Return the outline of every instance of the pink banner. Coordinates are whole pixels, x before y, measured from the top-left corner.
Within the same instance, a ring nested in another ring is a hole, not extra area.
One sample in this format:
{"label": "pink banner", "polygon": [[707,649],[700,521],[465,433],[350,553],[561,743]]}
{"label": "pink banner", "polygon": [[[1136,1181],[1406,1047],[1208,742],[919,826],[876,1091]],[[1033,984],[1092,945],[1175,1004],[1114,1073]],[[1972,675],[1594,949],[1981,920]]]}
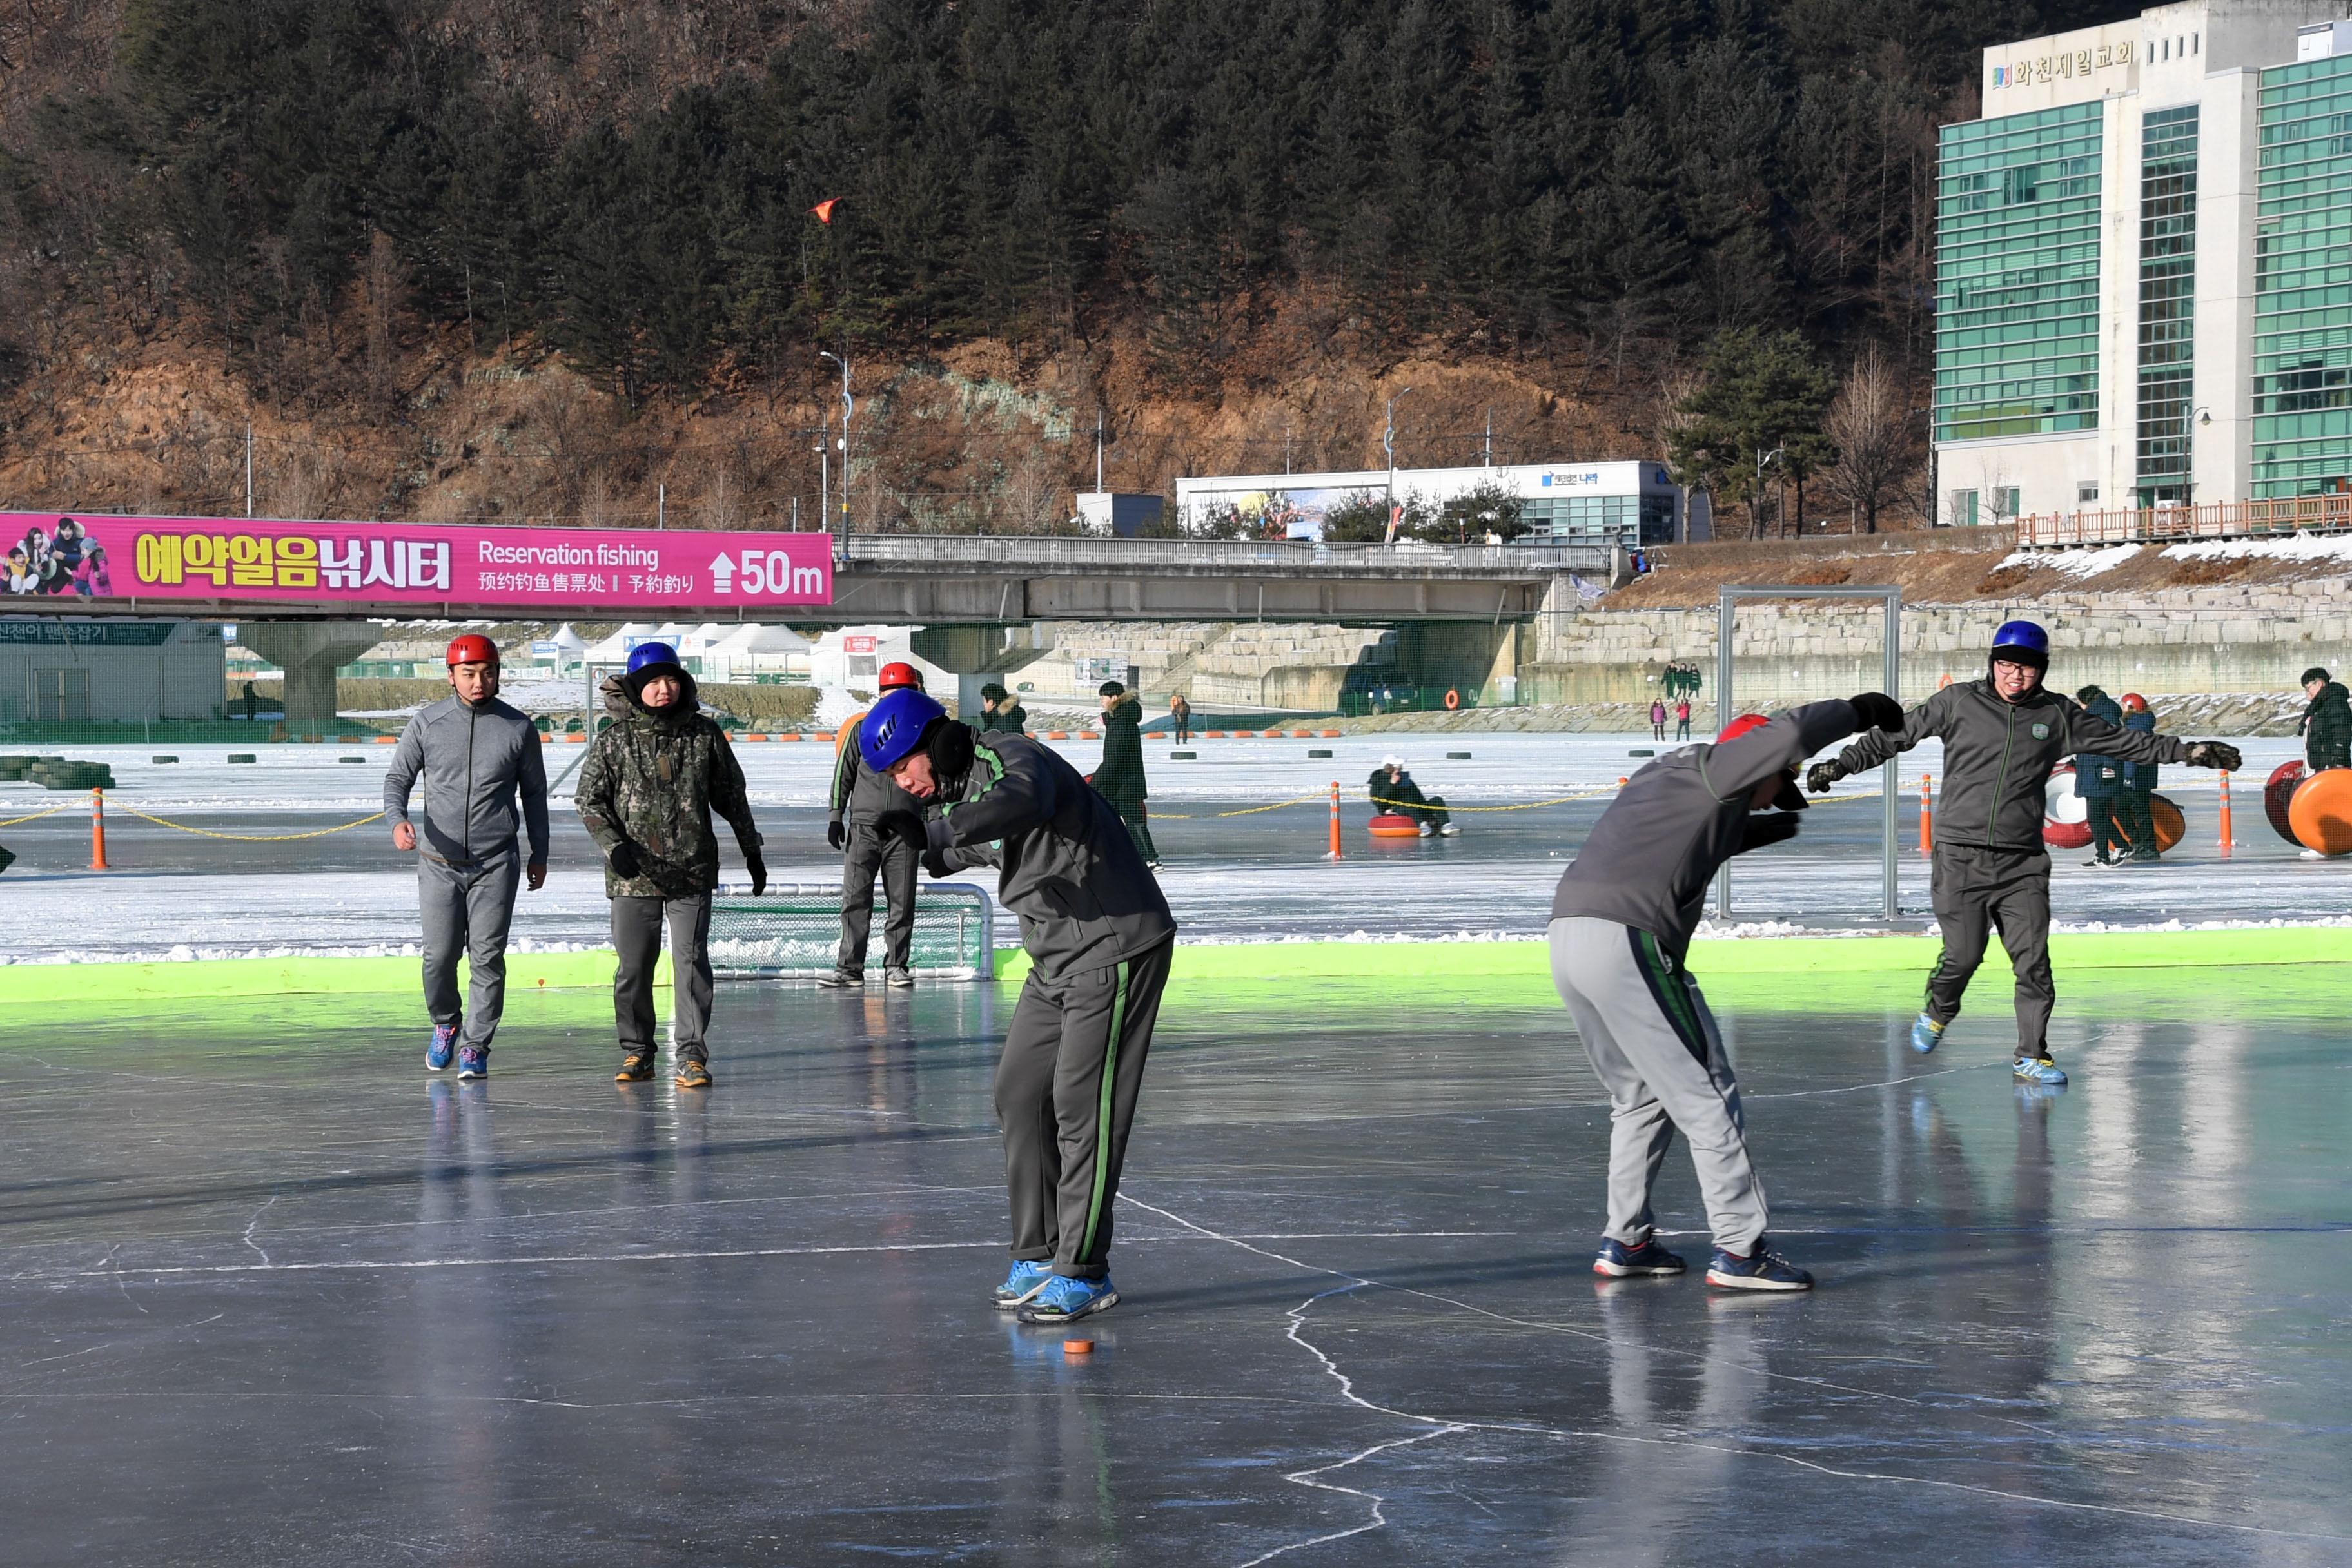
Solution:
{"label": "pink banner", "polygon": [[487,605],[550,610],[607,609],[628,614],[831,604],[834,590],[830,538],[824,534],[167,518],[0,512],[6,589],[10,595],[72,598],[348,604],[353,605]]}

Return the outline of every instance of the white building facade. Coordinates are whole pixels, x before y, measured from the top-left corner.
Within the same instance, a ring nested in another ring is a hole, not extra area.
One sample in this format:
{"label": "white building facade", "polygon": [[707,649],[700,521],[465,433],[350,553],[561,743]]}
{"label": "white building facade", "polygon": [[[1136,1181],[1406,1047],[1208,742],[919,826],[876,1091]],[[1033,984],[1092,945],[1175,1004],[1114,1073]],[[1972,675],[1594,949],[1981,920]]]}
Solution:
{"label": "white building facade", "polygon": [[[1393,496],[1399,506],[1415,499],[1433,509],[1479,494],[1501,493],[1517,500],[1528,541],[1612,544],[1632,549],[1710,537],[1706,497],[1688,495],[1671,479],[1664,465],[1651,460],[1594,463],[1556,463],[1396,470]],[[1184,477],[1175,481],[1178,524],[1186,534],[1206,531],[1216,520],[1236,513],[1277,538],[1318,540],[1327,510],[1365,498],[1381,502],[1390,495],[1388,470]]]}
{"label": "white building facade", "polygon": [[1982,59],[1983,118],[1942,128],[1938,171],[1935,432],[1941,522],[1967,525],[2083,510],[2278,499],[2343,491],[2352,481],[2352,28],[2326,0],[2216,0],[2155,6],[2135,19],[1986,49]]}

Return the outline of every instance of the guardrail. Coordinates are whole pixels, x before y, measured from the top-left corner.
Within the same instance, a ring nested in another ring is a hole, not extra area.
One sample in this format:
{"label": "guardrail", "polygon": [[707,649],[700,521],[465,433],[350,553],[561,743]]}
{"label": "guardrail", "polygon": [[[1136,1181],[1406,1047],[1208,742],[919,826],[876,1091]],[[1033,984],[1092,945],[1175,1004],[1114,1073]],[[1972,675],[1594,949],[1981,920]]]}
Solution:
{"label": "guardrail", "polygon": [[1170,567],[1202,571],[1329,571],[1389,575],[1430,571],[1540,576],[1570,570],[1607,572],[1615,556],[1612,547],[1580,543],[1449,546],[1408,542],[1394,545],[1214,540],[1076,538],[1055,536],[856,534],[835,540],[843,565],[950,572],[990,567],[1074,572],[1139,571]]}
{"label": "guardrail", "polygon": [[2273,500],[2218,502],[2146,509],[2108,509],[2024,517],[2017,521],[2017,542],[2022,549],[2290,536],[2298,532],[2352,531],[2352,494],[2329,494]]}

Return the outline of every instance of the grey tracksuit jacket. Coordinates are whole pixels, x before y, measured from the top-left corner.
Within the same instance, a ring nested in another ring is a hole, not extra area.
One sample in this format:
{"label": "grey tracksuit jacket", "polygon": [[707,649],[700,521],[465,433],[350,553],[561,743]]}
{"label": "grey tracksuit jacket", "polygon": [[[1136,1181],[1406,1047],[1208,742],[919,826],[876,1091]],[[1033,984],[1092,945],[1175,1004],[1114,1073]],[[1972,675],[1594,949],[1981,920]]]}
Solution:
{"label": "grey tracksuit jacket", "polygon": [[833,778],[829,804],[829,817],[855,827],[868,827],[881,814],[896,810],[919,814],[923,805],[898,786],[887,774],[878,774],[865,767],[857,744],[864,714],[843,732]]}
{"label": "grey tracksuit jacket", "polygon": [[1987,678],[1946,688],[1908,712],[1902,732],[1872,731],[1841,752],[1836,759],[1848,774],[1867,771],[1932,735],[1944,742],[1944,776],[1935,827],[1937,845],[2039,851],[2042,848],[2046,785],[2054,768],[2067,755],[2084,752],[2126,763],[2185,763],[2187,744],[2177,738],[2131,731],[2098,718],[2068,698],[2042,688],[2021,703],[2001,699]]}
{"label": "grey tracksuit jacket", "polygon": [[1001,868],[999,900],[1021,919],[1024,945],[1043,978],[1049,982],[1131,959],[1170,940],[1177,928],[1168,904],[1114,807],[1061,757],[1025,735],[1000,731],[974,734],[974,761],[962,781],[942,781],[942,795],[928,823],[928,845],[952,867],[993,866]]}
{"label": "grey tracksuit jacket", "polygon": [[1558,886],[1551,918],[1592,917],[1648,932],[1680,963],[1701,916],[1707,885],[1726,860],[1752,846],[1749,797],[1758,784],[1853,732],[1859,721],[1851,702],[1833,699],[1793,709],[1728,743],[1695,745],[1658,759],[1635,773],[1600,818]]}
{"label": "grey tracksuit jacket", "polygon": [[394,751],[383,786],[384,815],[394,825],[409,821],[409,794],[421,774],[425,788],[422,850],[447,863],[466,867],[511,854],[518,826],[517,795],[520,799],[520,820],[529,838],[529,862],[541,865],[548,859],[549,834],[544,764],[538,735],[529,717],[495,698],[470,708],[453,694],[421,710],[409,722]]}

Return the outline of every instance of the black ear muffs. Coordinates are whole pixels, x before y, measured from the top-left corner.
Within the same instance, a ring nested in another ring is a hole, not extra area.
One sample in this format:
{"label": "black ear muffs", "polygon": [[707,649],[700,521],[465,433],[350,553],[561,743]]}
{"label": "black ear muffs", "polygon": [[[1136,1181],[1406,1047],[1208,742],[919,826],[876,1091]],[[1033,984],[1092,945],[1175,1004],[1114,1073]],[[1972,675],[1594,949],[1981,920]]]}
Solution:
{"label": "black ear muffs", "polygon": [[955,720],[943,718],[933,721],[924,740],[935,777],[943,786],[950,781],[961,781],[966,776],[974,760],[975,745],[972,730]]}

